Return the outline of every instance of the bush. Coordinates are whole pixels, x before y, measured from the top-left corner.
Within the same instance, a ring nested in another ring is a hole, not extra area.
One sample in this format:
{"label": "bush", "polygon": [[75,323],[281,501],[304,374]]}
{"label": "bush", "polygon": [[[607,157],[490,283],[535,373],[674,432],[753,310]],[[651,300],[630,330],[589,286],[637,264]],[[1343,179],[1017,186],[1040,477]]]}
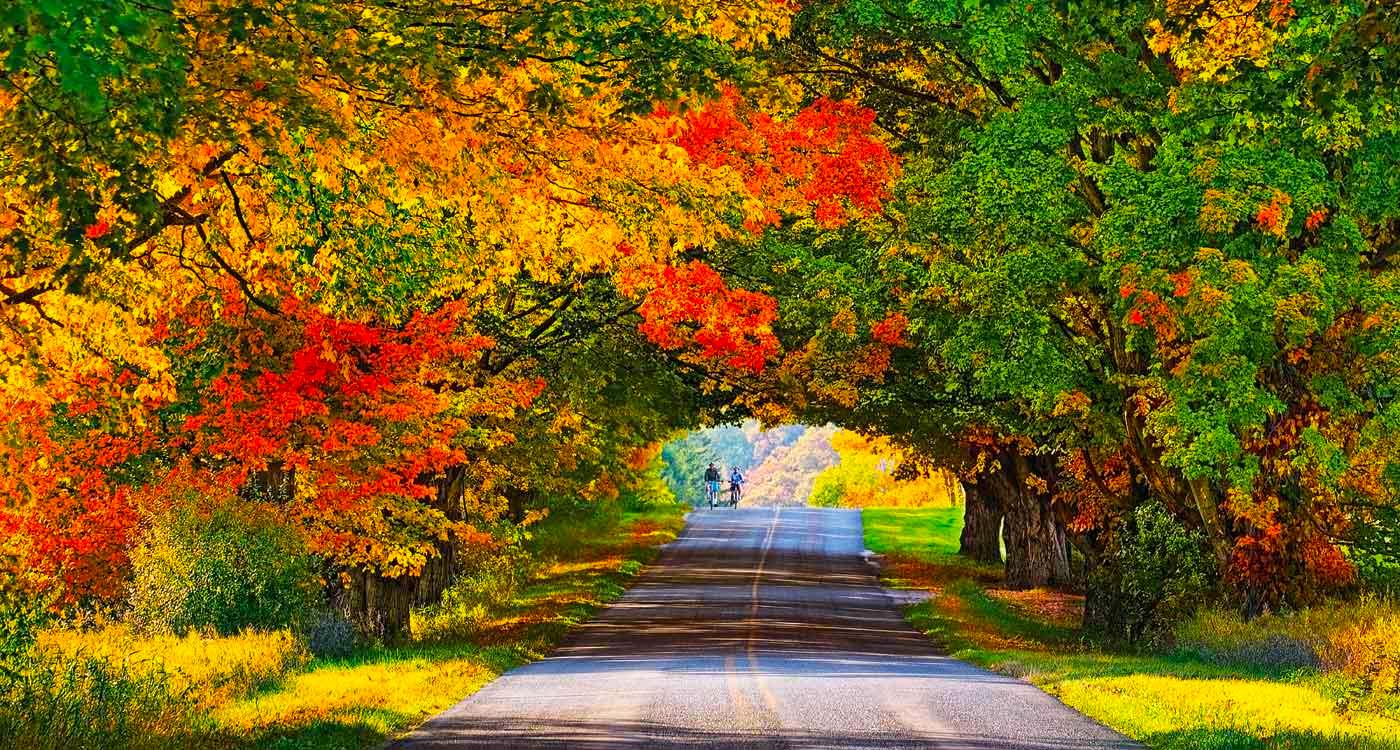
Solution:
{"label": "bush", "polygon": [[627,484],[621,488],[618,499],[619,506],[626,512],[642,512],[655,507],[674,505],[681,502],[676,493],[663,477],[664,465],[661,456],[661,450],[659,446],[655,455],[651,456],[645,465],[636,471]]}
{"label": "bush", "polygon": [[1357,553],[1348,557],[1357,570],[1358,583],[1363,591],[1394,600],[1400,600],[1400,561],[1394,557],[1361,553]]}
{"label": "bush", "polygon": [[135,671],[130,665],[84,655],[68,658],[33,650],[5,660],[6,679],[0,682],[0,746],[17,750],[112,750],[118,748],[155,748],[181,744],[174,737],[188,732],[194,718],[194,704],[185,694],[173,688],[167,675],[159,671]]}
{"label": "bush", "polygon": [[444,592],[439,602],[413,611],[411,619],[411,631],[414,640],[431,641],[470,637],[480,632],[500,609],[514,598],[534,567],[533,561],[527,552],[518,545],[511,545],[502,549],[478,554],[473,560],[463,562],[464,570]]}
{"label": "bush", "polygon": [[14,534],[5,539],[0,539],[0,660],[21,654],[28,650],[38,632],[51,617],[51,608],[59,593],[53,584],[30,571],[21,562],[28,554],[20,549],[21,543]]}
{"label": "bush", "polygon": [[38,596],[32,591],[23,587],[8,585],[10,576],[0,573],[0,660],[21,654],[31,646],[39,630],[49,619],[48,602],[45,597]]}
{"label": "bush", "polygon": [[193,629],[209,628],[228,636],[248,628],[271,630],[300,624],[322,601],[314,557],[308,553],[296,532],[277,519],[270,508],[256,503],[205,503],[181,501],[155,518],[148,534],[132,555],[134,578],[130,595],[131,621],[144,634],[185,633]]}
{"label": "bush", "polygon": [[1090,624],[1112,639],[1135,643],[1158,644],[1168,638],[1174,625],[1193,614],[1212,594],[1214,565],[1208,554],[1201,533],[1185,529],[1159,502],[1153,501],[1137,507],[1099,564],[1090,573],[1089,591],[1094,600],[1092,607],[1095,616]]}
{"label": "bush", "polygon": [[1375,508],[1367,518],[1358,518],[1347,550],[1349,559],[1356,568],[1360,585],[1364,591],[1394,600],[1400,600],[1400,507]]}
{"label": "bush", "polygon": [[1349,602],[1336,601],[1292,613],[1264,615],[1248,622],[1235,613],[1206,609],[1176,628],[1177,648],[1186,653],[1219,663],[1266,668],[1315,668],[1348,676],[1364,691],[1376,693],[1400,692],[1400,607],[1375,598]]}

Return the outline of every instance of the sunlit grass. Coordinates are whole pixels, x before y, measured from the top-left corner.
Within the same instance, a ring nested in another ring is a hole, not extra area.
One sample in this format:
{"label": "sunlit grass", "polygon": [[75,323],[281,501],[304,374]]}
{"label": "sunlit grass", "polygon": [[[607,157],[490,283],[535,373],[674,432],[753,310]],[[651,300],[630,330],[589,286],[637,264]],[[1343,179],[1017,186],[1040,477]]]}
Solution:
{"label": "sunlit grass", "polygon": [[902,555],[911,555],[926,559],[932,557],[955,557],[958,550],[963,511],[961,507],[941,508],[867,508],[862,513],[865,543],[871,550],[882,553],[897,552]]}
{"label": "sunlit grass", "polygon": [[537,533],[533,549],[540,561],[527,581],[506,600],[490,602],[469,641],[421,643],[367,650],[347,659],[319,661],[277,686],[221,708],[214,717],[229,734],[256,740],[256,745],[283,748],[367,747],[411,727],[462,699],[511,667],[543,655],[574,625],[623,592],[625,584],[655,553],[655,546],[675,537],[683,524],[679,508],[668,507],[611,519],[603,516],[546,523]]}
{"label": "sunlit grass", "polygon": [[[1400,750],[1400,700],[1383,695],[1357,701],[1355,682],[1339,674],[1323,674],[1315,670],[1254,668],[1218,664],[1185,654],[1133,654],[1102,650],[1083,639],[1064,614],[1077,600],[1054,591],[1015,593],[998,591],[988,579],[988,568],[955,557],[962,520],[949,509],[866,509],[866,546],[887,555],[891,583],[934,591],[935,598],[907,610],[909,621],[960,659],[1030,681],[1081,712],[1151,747],[1175,750],[1238,750],[1258,748],[1292,748],[1296,750]],[[1346,615],[1333,611],[1315,616],[1342,620]]]}
{"label": "sunlit grass", "polygon": [[[530,545],[530,560],[519,583],[494,588],[460,612],[440,612],[436,632],[415,618],[414,639],[402,644],[362,648],[347,657],[312,659],[290,632],[248,633],[236,636],[137,637],[121,624],[90,631],[55,631],[43,634],[39,650],[54,664],[113,664],[118,679],[145,681],[161,690],[136,695],[119,706],[150,705],[139,722],[126,722],[118,735],[107,729],[96,743],[42,742],[43,726],[13,727],[34,739],[26,748],[92,747],[115,748],[175,747],[220,749],[341,750],[375,747],[469,695],[506,670],[545,654],[567,631],[623,592],[626,584],[683,525],[680,506],[662,506],[644,512],[554,519],[541,525]],[[81,706],[100,722],[122,707],[104,706],[102,696],[113,692],[61,686],[66,705]],[[448,622],[460,614],[467,622]]]}
{"label": "sunlit grass", "polygon": [[69,658],[81,655],[121,665],[136,675],[163,671],[174,690],[185,693],[200,705],[214,705],[266,685],[306,662],[310,656],[289,631],[253,632],[224,637],[192,633],[184,637],[172,636],[140,637],[121,624],[116,624],[97,630],[57,630],[41,634],[37,643],[40,649]]}
{"label": "sunlit grass", "polygon": [[521,660],[517,653],[504,649],[486,649],[464,645],[427,647],[405,646],[370,650],[346,659],[319,661],[285,679],[275,687],[220,706],[212,714],[221,733],[260,747],[353,747],[374,744],[455,703]]}

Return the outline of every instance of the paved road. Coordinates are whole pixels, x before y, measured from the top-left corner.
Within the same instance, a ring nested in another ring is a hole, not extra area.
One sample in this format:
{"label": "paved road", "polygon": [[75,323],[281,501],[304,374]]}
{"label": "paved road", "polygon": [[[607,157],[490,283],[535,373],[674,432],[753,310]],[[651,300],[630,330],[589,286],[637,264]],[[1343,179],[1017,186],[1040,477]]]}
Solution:
{"label": "paved road", "polygon": [[449,748],[936,748],[944,750],[1070,750],[1138,747],[1029,685],[941,656],[925,638],[908,626],[863,561],[859,511],[757,508],[695,512],[684,532],[624,597],[582,628],[547,659],[511,671],[398,742],[398,750],[443,750]]}

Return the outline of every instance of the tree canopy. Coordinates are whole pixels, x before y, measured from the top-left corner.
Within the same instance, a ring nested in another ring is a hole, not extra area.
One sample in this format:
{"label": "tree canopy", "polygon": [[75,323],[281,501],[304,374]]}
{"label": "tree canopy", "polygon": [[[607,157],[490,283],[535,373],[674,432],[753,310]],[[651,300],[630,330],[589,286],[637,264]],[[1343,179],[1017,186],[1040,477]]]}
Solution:
{"label": "tree canopy", "polygon": [[1203,532],[1222,592],[1248,610],[1305,602],[1354,585],[1362,555],[1395,556],[1400,305],[1394,257],[1400,241],[1400,13],[1392,3],[1357,0],[970,2],[947,0],[602,0],[595,2],[119,0],[89,6],[22,0],[0,9],[0,468],[2,558],[23,585],[57,591],[64,606],[118,600],[143,521],[189,489],[275,506],[342,578],[409,587],[455,547],[487,546],[565,497],[612,497],[677,429],[747,418],[835,425],[891,440],[915,474],[943,466],[961,474],[969,509],[1005,522],[1008,580],[1027,587],[1079,577],[1074,565],[1109,566],[1137,507],[1159,502],[1176,522]]}

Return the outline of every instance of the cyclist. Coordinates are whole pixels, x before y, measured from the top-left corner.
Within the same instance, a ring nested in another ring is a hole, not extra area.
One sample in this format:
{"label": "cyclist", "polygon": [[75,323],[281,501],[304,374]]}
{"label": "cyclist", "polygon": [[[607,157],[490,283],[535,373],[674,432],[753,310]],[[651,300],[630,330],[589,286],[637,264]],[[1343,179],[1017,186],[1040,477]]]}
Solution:
{"label": "cyclist", "polygon": [[745,478],[737,466],[732,466],[729,478],[729,489],[731,505],[737,507],[741,494],[741,490],[742,486],[745,482]]}
{"label": "cyclist", "polygon": [[718,494],[720,490],[721,478],[720,471],[712,461],[704,473],[705,491],[706,499],[710,507],[713,508]]}

